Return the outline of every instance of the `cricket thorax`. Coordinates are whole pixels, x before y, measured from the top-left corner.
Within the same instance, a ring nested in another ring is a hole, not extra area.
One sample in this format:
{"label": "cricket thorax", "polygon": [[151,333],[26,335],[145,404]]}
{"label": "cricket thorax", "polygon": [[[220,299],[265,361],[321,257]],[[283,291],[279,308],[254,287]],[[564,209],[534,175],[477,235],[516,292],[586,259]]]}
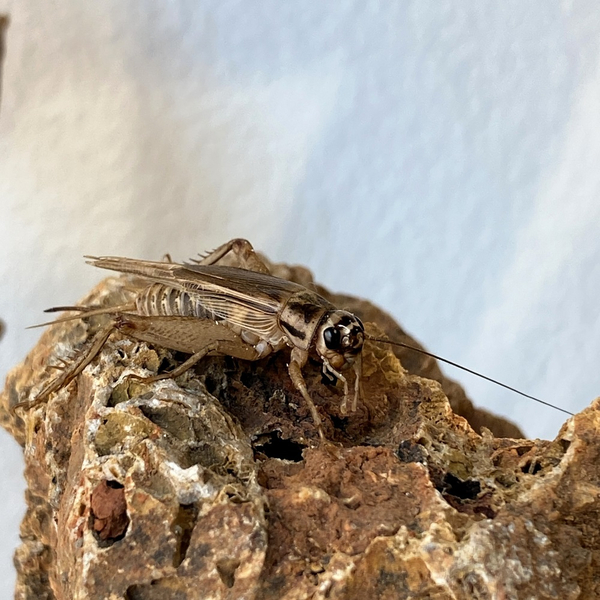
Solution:
{"label": "cricket thorax", "polygon": [[335,308],[329,302],[317,294],[307,289],[294,294],[288,299],[279,316],[279,322],[281,329],[285,331],[290,345],[305,350],[310,348],[315,338],[316,331],[326,314]]}

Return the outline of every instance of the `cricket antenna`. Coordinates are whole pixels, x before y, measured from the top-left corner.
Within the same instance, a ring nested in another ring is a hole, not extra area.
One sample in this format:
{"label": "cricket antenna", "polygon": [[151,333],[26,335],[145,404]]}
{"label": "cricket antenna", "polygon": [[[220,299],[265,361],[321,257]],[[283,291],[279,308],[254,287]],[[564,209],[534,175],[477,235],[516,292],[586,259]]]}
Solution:
{"label": "cricket antenna", "polygon": [[427,351],[405,343],[367,336],[366,339],[375,342],[392,345],[405,348],[425,355],[455,367],[483,379],[498,385],[524,397],[574,417],[574,414],[560,407],[544,401],[528,394],[492,378],[477,372],[459,364],[432,353]]}

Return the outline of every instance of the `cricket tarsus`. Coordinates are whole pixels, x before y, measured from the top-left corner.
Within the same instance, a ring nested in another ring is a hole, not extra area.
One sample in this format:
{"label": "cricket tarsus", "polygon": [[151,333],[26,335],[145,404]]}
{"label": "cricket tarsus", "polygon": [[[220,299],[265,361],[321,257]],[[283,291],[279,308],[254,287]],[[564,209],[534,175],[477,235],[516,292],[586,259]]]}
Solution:
{"label": "cricket tarsus", "polygon": [[376,338],[368,336],[367,339],[371,341],[386,344],[402,347],[425,355],[455,367],[471,374],[500,386],[522,396],[549,407],[572,416],[575,414],[562,408],[525,393],[519,390],[501,382],[464,366],[435,354],[408,344],[401,342],[387,340],[380,338]]}

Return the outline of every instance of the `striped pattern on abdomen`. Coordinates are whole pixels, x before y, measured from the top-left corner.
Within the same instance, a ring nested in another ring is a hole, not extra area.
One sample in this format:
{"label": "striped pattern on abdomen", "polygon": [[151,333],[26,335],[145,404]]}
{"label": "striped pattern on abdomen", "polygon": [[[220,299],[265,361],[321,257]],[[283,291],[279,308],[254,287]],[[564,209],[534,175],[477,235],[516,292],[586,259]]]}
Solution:
{"label": "striped pattern on abdomen", "polygon": [[144,290],[136,299],[136,306],[139,313],[145,316],[172,316],[195,317],[201,319],[221,320],[196,300],[193,300],[187,292],[175,289],[169,286],[159,283],[155,283]]}

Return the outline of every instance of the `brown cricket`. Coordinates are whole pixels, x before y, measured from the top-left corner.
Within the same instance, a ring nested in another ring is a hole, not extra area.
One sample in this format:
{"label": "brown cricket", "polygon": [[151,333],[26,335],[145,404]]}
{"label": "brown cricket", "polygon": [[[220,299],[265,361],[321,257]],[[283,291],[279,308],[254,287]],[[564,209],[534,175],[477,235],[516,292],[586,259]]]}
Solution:
{"label": "brown cricket", "polygon": [[[350,398],[348,381],[342,372],[352,366],[355,373],[354,394],[351,403],[352,411],[356,410],[360,386],[361,366],[361,353],[365,336],[363,324],[353,313],[338,309],[323,297],[299,284],[270,275],[267,267],[246,239],[233,239],[194,263],[155,262],[116,257],[86,257],[91,265],[136,276],[140,284],[131,303],[104,308],[60,307],[51,310],[74,310],[80,313],[54,322],[105,314],[113,315],[112,319],[96,334],[88,348],[42,389],[33,400],[19,403],[14,408],[30,408],[42,402],[77,376],[96,356],[110,335],[116,330],[135,339],[192,355],[186,361],[169,373],[146,378],[146,382],[179,376],[206,356],[220,354],[251,361],[258,360],[287,347],[291,348],[288,369],[291,380],[306,402],[319,433],[323,437],[320,417],[309,394],[302,373],[310,353],[315,352],[322,362],[324,372],[342,381],[344,386],[343,413],[347,412]],[[223,266],[217,263],[230,253],[239,267]]]}
{"label": "brown cricket", "polygon": [[[268,267],[246,239],[234,239],[192,263],[155,262],[118,257],[88,257],[88,263],[94,266],[136,276],[133,297],[129,303],[111,307],[55,307],[47,312],[76,311],[77,315],[59,318],[54,323],[103,314],[112,315],[111,319],[94,337],[88,347],[54,379],[41,389],[33,399],[20,402],[13,408],[31,408],[41,403],[76,377],[99,353],[109,336],[116,331],[138,340],[191,355],[187,360],[170,372],[146,378],[146,382],[178,377],[207,355],[225,355],[249,361],[258,360],[285,348],[290,348],[288,370],[291,380],[306,402],[320,437],[324,438],[320,417],[307,389],[302,370],[312,352],[321,360],[324,375],[340,380],[345,388],[341,409],[342,414],[356,410],[360,391],[362,350],[365,339],[405,347],[445,362],[541,403],[570,414],[566,411],[439,356],[406,344],[367,336],[359,318],[350,312],[339,309],[320,295],[302,285],[271,275]],[[348,381],[343,372],[350,368],[354,371],[354,392],[351,400]],[[226,256],[235,263],[236,267],[219,264]]]}

